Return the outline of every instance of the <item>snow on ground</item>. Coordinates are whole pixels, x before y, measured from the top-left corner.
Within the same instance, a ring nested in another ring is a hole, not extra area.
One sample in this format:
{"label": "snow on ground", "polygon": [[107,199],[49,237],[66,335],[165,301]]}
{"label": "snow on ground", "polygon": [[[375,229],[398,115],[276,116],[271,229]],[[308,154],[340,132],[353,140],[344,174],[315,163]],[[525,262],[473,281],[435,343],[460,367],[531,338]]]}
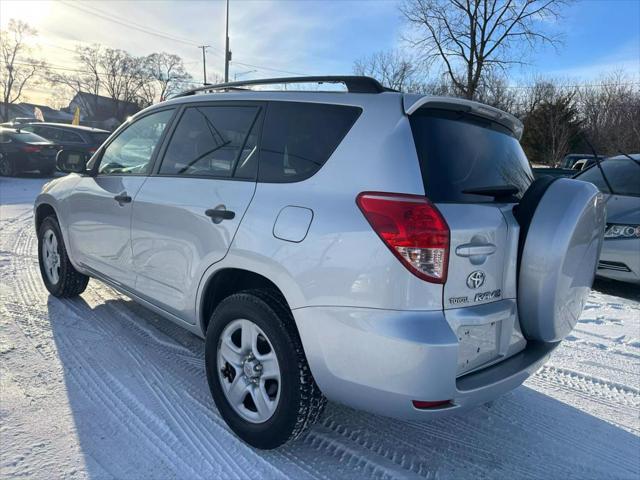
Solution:
{"label": "snow on ground", "polygon": [[598,283],[574,332],[554,354],[550,362],[521,387],[488,406],[482,406],[466,414],[427,423],[397,421],[330,404],[323,418],[307,435],[284,448],[270,452],[256,451],[238,441],[221,420],[209,395],[204,373],[202,341],[92,279],[82,297],[63,301],[49,296],[40,281],[31,205],[45,179],[26,177],[0,180],[0,477],[54,478],[299,478],[506,478],[640,478],[640,296],[636,290],[616,284]]}

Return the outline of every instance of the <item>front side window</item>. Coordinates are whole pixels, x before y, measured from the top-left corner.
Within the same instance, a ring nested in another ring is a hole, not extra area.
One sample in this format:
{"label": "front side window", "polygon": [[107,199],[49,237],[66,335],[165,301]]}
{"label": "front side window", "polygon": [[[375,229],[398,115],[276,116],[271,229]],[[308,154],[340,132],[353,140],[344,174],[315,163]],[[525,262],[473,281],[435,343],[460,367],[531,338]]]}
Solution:
{"label": "front side window", "polygon": [[136,121],[127,127],[106,147],[100,160],[99,173],[123,175],[130,174],[145,174],[149,172],[152,156],[173,114],[173,110],[164,110],[146,116]]}
{"label": "front side window", "polygon": [[323,166],[359,117],[361,109],[357,107],[335,105],[291,102],[274,102],[269,104],[262,136],[259,175],[259,182],[281,183],[301,181],[312,176]]}
{"label": "front side window", "polygon": [[259,107],[249,106],[202,106],[186,108],[173,134],[163,159],[159,173],[165,175],[203,176],[216,177],[255,178],[255,152],[257,144],[256,121]]}

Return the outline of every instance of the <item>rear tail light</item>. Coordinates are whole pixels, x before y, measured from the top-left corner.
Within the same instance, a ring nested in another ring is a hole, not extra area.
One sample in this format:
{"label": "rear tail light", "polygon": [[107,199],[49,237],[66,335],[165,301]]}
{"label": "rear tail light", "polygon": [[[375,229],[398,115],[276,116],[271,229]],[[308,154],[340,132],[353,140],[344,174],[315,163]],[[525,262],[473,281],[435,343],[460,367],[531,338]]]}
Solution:
{"label": "rear tail light", "polygon": [[371,226],[387,246],[413,274],[424,280],[434,283],[446,283],[449,250],[449,228],[441,214],[425,196],[374,192],[363,192],[358,195],[356,202]]}
{"label": "rear tail light", "polygon": [[88,151],[89,154],[92,155],[96,152],[97,148],[90,148]]}
{"label": "rear tail light", "polygon": [[38,153],[41,151],[41,147],[37,146],[30,145],[26,145],[22,147],[22,151],[26,153]]}

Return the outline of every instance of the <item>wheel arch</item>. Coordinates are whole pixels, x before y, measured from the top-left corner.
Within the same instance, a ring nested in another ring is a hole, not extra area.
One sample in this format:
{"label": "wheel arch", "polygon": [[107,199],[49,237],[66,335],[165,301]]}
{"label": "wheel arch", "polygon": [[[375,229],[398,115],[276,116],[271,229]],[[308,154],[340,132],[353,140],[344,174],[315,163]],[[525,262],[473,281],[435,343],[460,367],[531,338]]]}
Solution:
{"label": "wheel arch", "polygon": [[201,292],[198,302],[198,311],[197,318],[203,335],[205,336],[212,313],[220,302],[232,294],[245,290],[254,289],[268,289],[273,291],[280,295],[289,309],[290,307],[286,297],[282,289],[271,280],[265,276],[257,272],[241,268],[231,267],[224,267],[215,271],[202,282]]}
{"label": "wheel arch", "polygon": [[60,221],[58,215],[54,207],[49,203],[40,203],[35,207],[34,216],[34,220],[35,224],[36,232],[38,231],[42,222],[46,217],[51,216],[55,216],[59,223]]}

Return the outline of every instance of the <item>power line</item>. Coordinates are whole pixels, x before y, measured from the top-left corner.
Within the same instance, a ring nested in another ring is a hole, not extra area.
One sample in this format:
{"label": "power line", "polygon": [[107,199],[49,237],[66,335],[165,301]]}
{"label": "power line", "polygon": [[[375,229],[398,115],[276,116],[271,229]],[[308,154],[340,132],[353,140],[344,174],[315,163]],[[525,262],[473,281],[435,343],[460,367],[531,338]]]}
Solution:
{"label": "power line", "polygon": [[284,73],[301,76],[310,75],[306,73],[295,72],[284,70],[267,67],[264,67],[252,64],[242,62],[234,61],[232,63],[248,67],[251,67],[259,69],[259,70],[272,71],[280,73]]}
{"label": "power line", "polygon": [[114,15],[92,7],[87,7],[86,4],[79,4],[61,1],[64,5],[97,17],[106,20],[119,24],[123,26],[143,32],[152,35],[192,46],[198,46],[197,42],[169,35],[123,18]]}

